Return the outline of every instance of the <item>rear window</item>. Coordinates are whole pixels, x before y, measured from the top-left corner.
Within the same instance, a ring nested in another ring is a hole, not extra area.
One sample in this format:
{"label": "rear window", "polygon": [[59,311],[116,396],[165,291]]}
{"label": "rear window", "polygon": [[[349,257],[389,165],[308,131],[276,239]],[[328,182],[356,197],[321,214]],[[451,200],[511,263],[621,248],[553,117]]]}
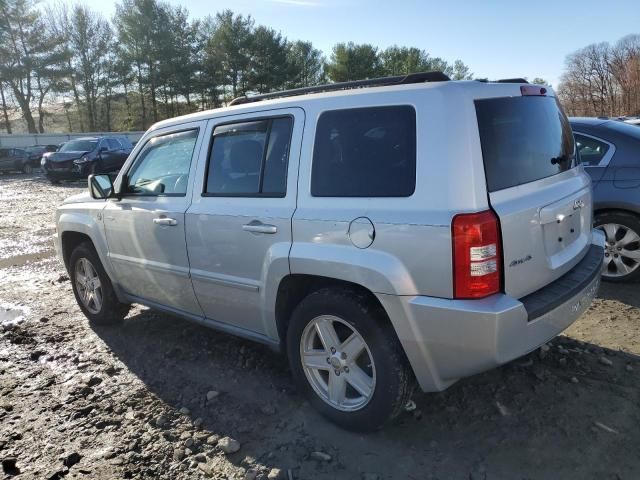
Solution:
{"label": "rear window", "polygon": [[313,159],[311,190],[312,195],[318,197],[406,197],[412,195],[415,189],[416,163],[416,127],[415,110],[409,106],[387,106],[327,111],[320,116],[317,126]]}
{"label": "rear window", "polygon": [[488,190],[491,192],[527,183],[554,175],[572,168],[576,163],[575,143],[568,120],[555,98],[543,96],[524,96],[475,100],[476,109]]}

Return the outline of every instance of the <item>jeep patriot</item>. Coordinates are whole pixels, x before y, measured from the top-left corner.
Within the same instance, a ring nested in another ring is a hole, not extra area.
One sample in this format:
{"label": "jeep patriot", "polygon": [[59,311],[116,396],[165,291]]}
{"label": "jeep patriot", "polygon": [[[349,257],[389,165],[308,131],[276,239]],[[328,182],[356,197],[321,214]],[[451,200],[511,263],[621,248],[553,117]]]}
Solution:
{"label": "jeep patriot", "polygon": [[235,99],[230,106],[162,121],[151,127],[135,147],[117,176],[91,175],[88,193],[69,198],[57,211],[57,251],[69,272],[76,300],[91,323],[112,323],[124,319],[132,303],[142,304],[229,333],[267,344],[287,354],[295,382],[322,414],[343,427],[361,431],[378,429],[403,410],[416,384],[425,392],[441,391],[463,377],[495,367],[530,352],[562,332],[587,309],[599,286],[604,236],[593,229],[591,180],[580,164],[571,127],[552,89],[517,79],[498,81],[451,81],[438,71],[406,76],[343,83]]}

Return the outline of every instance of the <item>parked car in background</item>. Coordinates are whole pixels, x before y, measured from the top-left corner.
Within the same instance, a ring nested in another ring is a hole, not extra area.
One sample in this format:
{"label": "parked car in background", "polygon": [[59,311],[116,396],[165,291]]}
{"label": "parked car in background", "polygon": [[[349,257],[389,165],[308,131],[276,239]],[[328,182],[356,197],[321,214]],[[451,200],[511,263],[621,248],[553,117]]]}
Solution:
{"label": "parked car in background", "polygon": [[439,71],[420,74],[330,85],[237,99],[232,106],[159,122],[145,134],[115,180],[109,175],[90,176],[90,194],[72,196],[57,210],[56,249],[70,274],[72,288],[82,311],[92,323],[113,323],[123,319],[132,303],[140,303],[286,351],[295,382],[322,414],[342,426],[357,430],[376,430],[403,410],[416,382],[425,391],[442,391],[461,378],[500,365],[534,350],[564,330],[587,309],[599,287],[604,235],[592,227],[592,182],[579,164],[570,125],[552,90],[516,79],[499,82],[451,81]]}
{"label": "parked car in background", "polygon": [[625,122],[609,119],[587,118],[571,118],[570,120],[584,169],[591,175],[593,183],[595,225],[605,232],[607,242],[604,259],[603,275],[606,280],[615,281],[640,280],[640,128]]}
{"label": "parked car in background", "polygon": [[74,139],[64,143],[56,152],[44,154],[41,161],[42,171],[50,181],[56,184],[59,180],[85,178],[92,173],[107,173],[119,171],[132,150],[131,142],[124,136],[108,136],[104,137],[89,137]]}
{"label": "parked car in background", "polygon": [[26,173],[30,173],[34,170],[30,163],[28,154],[24,149],[16,148],[0,148],[0,171],[20,171]]}
{"label": "parked car in background", "polygon": [[631,118],[633,119],[628,119],[624,121],[626,123],[635,126],[640,126],[640,118]]}
{"label": "parked car in background", "polygon": [[58,147],[57,145],[34,145],[23,148],[27,153],[29,157],[29,163],[32,168],[36,169],[40,167],[43,154],[49,152],[53,152],[57,151]]}

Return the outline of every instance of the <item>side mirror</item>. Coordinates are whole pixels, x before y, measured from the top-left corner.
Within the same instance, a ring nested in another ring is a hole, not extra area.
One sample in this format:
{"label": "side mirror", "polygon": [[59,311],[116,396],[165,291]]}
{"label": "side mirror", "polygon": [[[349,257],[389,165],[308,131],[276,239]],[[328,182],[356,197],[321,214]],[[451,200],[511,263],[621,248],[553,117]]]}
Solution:
{"label": "side mirror", "polygon": [[100,175],[91,174],[88,178],[88,184],[90,193],[93,199],[105,199],[114,197],[114,188],[113,183],[111,177],[107,174],[98,174]]}

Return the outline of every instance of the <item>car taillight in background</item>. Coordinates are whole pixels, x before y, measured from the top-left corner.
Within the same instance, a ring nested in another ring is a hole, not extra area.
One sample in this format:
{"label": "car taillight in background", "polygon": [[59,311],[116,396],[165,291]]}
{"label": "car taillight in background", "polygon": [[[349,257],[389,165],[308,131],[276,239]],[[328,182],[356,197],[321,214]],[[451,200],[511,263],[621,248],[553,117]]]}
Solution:
{"label": "car taillight in background", "polygon": [[502,270],[501,259],[499,226],[497,216],[490,210],[483,212],[457,215],[453,218],[452,227],[454,290],[454,298],[461,299],[473,299],[482,298],[499,292],[501,287],[501,274]]}

